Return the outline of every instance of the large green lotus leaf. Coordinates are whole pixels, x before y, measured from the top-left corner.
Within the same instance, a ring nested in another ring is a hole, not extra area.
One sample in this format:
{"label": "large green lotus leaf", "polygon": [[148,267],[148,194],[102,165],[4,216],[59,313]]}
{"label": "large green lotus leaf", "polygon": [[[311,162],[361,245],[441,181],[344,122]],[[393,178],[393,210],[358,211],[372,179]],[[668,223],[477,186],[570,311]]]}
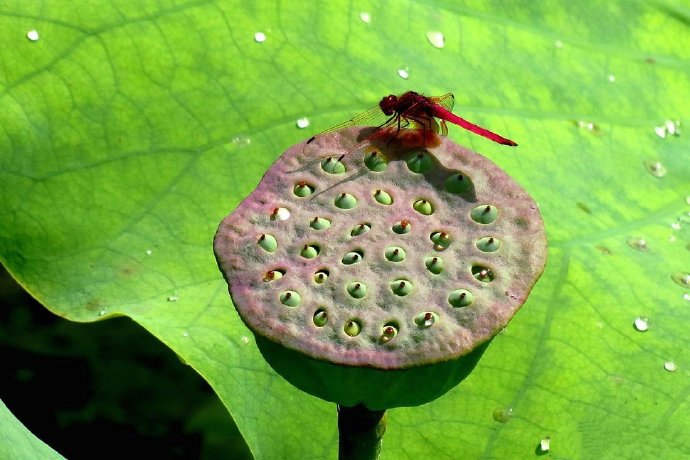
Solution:
{"label": "large green lotus leaf", "polygon": [[[524,308],[489,348],[473,374],[451,393],[423,407],[391,410],[382,458],[528,458],[539,453],[538,442],[550,435],[551,454],[558,458],[679,458],[690,454],[689,359],[685,339],[690,318],[690,289],[677,274],[690,271],[689,231],[690,143],[682,130],[690,112],[690,8],[671,2],[387,2],[182,2],[143,1],[5,2],[0,7],[0,258],[14,276],[51,311],[75,321],[94,321],[127,314],[162,341],[208,380],[234,417],[256,458],[334,458],[337,441],[335,407],[297,391],[269,369],[232,307],[212,254],[211,243],[218,222],[248,194],[274,159],[291,144],[375,104],[382,95],[413,89],[430,94],[456,92],[456,112],[520,143],[514,150],[454,128],[450,137],[494,159],[537,199],[546,222],[550,251],[547,269]],[[443,32],[443,48],[433,47],[426,33]],[[637,317],[648,318],[648,331],[640,332],[632,326]],[[312,123],[306,131],[296,128],[295,121],[306,115]],[[38,42],[25,37],[32,28],[39,32]],[[265,42],[256,42],[255,32],[265,33]]]}
{"label": "large green lotus leaf", "polygon": [[43,459],[62,459],[64,458],[31,433],[9,410],[0,399],[0,428],[0,458],[7,459],[32,458]]}

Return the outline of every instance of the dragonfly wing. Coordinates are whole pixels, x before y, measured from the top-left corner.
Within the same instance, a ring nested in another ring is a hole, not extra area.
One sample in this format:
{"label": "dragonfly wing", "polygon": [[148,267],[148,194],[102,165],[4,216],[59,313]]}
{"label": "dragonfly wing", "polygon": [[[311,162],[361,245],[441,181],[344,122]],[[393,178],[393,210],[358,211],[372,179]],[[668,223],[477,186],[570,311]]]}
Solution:
{"label": "dragonfly wing", "polygon": [[429,98],[435,103],[439,105],[448,111],[452,112],[454,105],[454,95],[451,93],[447,93],[443,95],[436,97]]}

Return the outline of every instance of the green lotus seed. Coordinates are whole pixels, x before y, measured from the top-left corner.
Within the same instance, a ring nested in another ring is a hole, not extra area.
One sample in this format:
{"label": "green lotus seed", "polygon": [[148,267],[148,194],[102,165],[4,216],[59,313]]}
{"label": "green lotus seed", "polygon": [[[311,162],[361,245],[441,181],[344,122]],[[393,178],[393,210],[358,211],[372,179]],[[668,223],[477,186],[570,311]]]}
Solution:
{"label": "green lotus seed", "polygon": [[484,282],[489,282],[493,281],[494,277],[492,270],[486,267],[476,265],[471,267],[471,271],[474,277],[478,280]]}
{"label": "green lotus seed", "polygon": [[357,199],[352,195],[348,193],[341,193],[335,198],[334,203],[336,207],[343,209],[351,209],[355,207],[357,203]]}
{"label": "green lotus seed", "polygon": [[294,186],[293,192],[296,196],[301,197],[306,197],[310,195],[314,192],[315,188],[312,186],[305,183],[307,182],[301,181]]}
{"label": "green lotus seed", "polygon": [[458,289],[453,291],[449,294],[448,301],[453,307],[465,307],[469,305],[473,302],[473,295],[470,291],[463,289]]}
{"label": "green lotus seed", "polygon": [[426,215],[430,215],[434,212],[433,205],[428,201],[423,199],[419,199],[413,203],[413,209],[414,209],[421,214]]}
{"label": "green lotus seed", "polygon": [[323,269],[318,271],[314,274],[314,279],[316,283],[321,284],[326,281],[329,275],[329,271]]}
{"label": "green lotus seed", "polygon": [[386,192],[379,189],[374,192],[374,197],[377,202],[381,204],[387,205],[391,205],[393,202],[393,198]]}
{"label": "green lotus seed", "polygon": [[351,230],[351,236],[357,236],[367,232],[371,229],[371,225],[367,223],[363,223],[356,226]]}
{"label": "green lotus seed", "polygon": [[331,221],[325,218],[319,217],[314,217],[310,222],[310,227],[316,230],[323,230],[329,228],[331,224]]}
{"label": "green lotus seed", "polygon": [[363,298],[366,294],[367,288],[364,283],[356,282],[350,282],[347,286],[347,292],[354,298],[358,299]]}
{"label": "green lotus seed", "polygon": [[310,259],[317,257],[319,254],[320,250],[319,246],[315,245],[311,244],[313,245],[305,245],[300,252],[300,255],[305,258]]}
{"label": "green lotus seed", "polygon": [[345,165],[341,162],[342,156],[336,160],[331,157],[325,158],[321,163],[321,169],[330,174],[343,174],[346,170]]}
{"label": "green lotus seed", "polygon": [[428,270],[432,273],[437,275],[441,273],[443,269],[443,260],[439,257],[425,257],[425,265]]}
{"label": "green lotus seed", "polygon": [[397,336],[398,332],[398,325],[395,323],[387,323],[383,328],[382,332],[379,338],[379,343],[386,343],[390,341]]}
{"label": "green lotus seed", "polygon": [[451,240],[450,236],[446,233],[442,231],[435,231],[430,236],[431,241],[435,244],[434,249],[439,250],[443,250],[447,248],[450,244]]}
{"label": "green lotus seed", "polygon": [[429,170],[433,165],[433,160],[429,155],[422,151],[423,152],[414,153],[409,156],[406,161],[408,167],[412,172],[419,173],[423,173]]}
{"label": "green lotus seed", "polygon": [[414,321],[416,325],[422,328],[427,328],[435,324],[438,320],[438,315],[432,312],[423,312],[415,316]]}
{"label": "green lotus seed", "polygon": [[479,239],[476,243],[476,247],[480,250],[484,252],[494,252],[498,250],[501,244],[500,241],[492,237],[484,237]]}
{"label": "green lotus seed", "polygon": [[358,335],[361,331],[361,327],[360,323],[354,320],[350,320],[345,324],[344,328],[344,332],[349,336],[354,337]]}
{"label": "green lotus seed", "polygon": [[394,294],[401,296],[406,296],[411,292],[412,288],[412,283],[407,280],[399,279],[390,283],[390,287]]}
{"label": "green lotus seed", "polygon": [[398,234],[405,234],[410,232],[411,228],[411,226],[408,220],[401,220],[403,221],[396,222],[393,226],[393,231]]}
{"label": "green lotus seed", "polygon": [[386,259],[392,262],[400,262],[404,260],[406,256],[404,249],[397,247],[388,247],[385,251],[385,255]]}
{"label": "green lotus seed", "polygon": [[363,258],[363,253],[356,251],[352,251],[345,254],[345,255],[342,259],[342,263],[348,265],[359,263]]}
{"label": "green lotus seed", "polygon": [[488,224],[496,220],[498,212],[497,208],[489,205],[482,205],[476,207],[472,210],[470,215],[473,220],[478,223],[484,224]]}
{"label": "green lotus seed", "polygon": [[258,243],[261,248],[268,252],[275,252],[277,249],[277,241],[273,235],[267,234],[261,234],[258,240]]}
{"label": "green lotus seed", "polygon": [[285,305],[289,307],[294,307],[298,306],[301,301],[301,297],[297,292],[293,291],[286,291],[280,294],[280,302]]}
{"label": "green lotus seed", "polygon": [[276,270],[271,270],[265,273],[263,280],[264,282],[273,281],[279,279],[283,277],[285,273],[285,271],[281,269],[274,269]]}
{"label": "green lotus seed", "polygon": [[321,308],[315,312],[313,316],[313,320],[314,324],[318,327],[322,327],[327,323],[328,317],[326,310],[322,308]]}
{"label": "green lotus seed", "polygon": [[445,188],[448,192],[459,194],[464,193],[472,189],[472,183],[468,176],[458,173],[456,173],[448,177],[445,182]]}
{"label": "green lotus seed", "polygon": [[376,172],[380,172],[384,171],[387,167],[387,161],[381,153],[377,151],[372,151],[365,156],[364,161],[366,167],[370,170]]}

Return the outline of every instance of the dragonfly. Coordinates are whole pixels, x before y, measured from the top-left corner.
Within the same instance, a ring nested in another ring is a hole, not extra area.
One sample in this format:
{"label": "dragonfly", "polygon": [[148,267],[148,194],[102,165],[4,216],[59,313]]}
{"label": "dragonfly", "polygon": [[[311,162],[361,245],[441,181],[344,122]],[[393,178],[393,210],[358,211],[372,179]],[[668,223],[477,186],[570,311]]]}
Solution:
{"label": "dragonfly", "polygon": [[451,92],[438,97],[428,96],[412,91],[408,91],[400,95],[389,95],[382,98],[378,105],[344,122],[330,128],[308,139],[306,144],[310,144],[320,136],[338,130],[355,126],[366,125],[377,125],[368,140],[387,134],[391,135],[391,141],[400,136],[405,136],[404,132],[410,129],[423,132],[422,139],[427,140],[427,133],[435,135],[440,132],[443,137],[448,134],[447,123],[451,123],[498,143],[510,146],[518,146],[515,142],[491,131],[468,121],[452,113],[455,98]]}

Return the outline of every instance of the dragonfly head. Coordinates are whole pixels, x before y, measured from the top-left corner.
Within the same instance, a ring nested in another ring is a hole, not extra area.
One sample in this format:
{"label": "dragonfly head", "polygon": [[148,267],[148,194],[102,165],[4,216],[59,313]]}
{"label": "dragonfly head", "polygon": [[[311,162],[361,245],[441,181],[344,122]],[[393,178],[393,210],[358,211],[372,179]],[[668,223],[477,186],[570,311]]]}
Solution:
{"label": "dragonfly head", "polygon": [[380,101],[379,105],[383,113],[387,116],[391,116],[397,110],[395,110],[398,99],[398,96],[394,95],[390,95],[385,97]]}

